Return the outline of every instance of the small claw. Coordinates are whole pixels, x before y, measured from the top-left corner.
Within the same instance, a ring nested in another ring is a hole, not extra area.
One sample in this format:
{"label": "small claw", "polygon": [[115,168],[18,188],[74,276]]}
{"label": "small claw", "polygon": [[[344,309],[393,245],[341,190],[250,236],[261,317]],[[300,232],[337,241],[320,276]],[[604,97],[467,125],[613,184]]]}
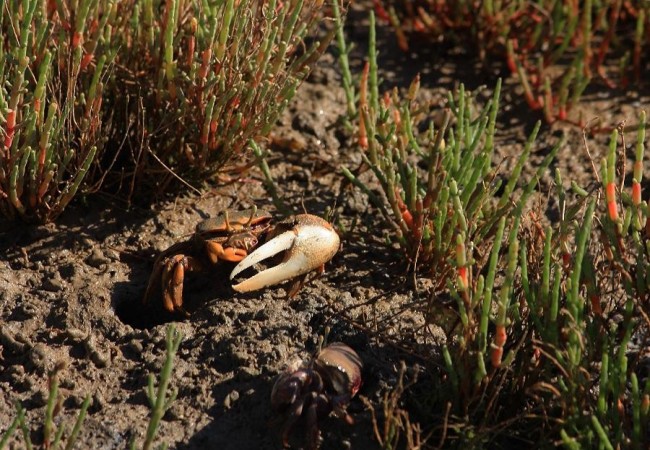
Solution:
{"label": "small claw", "polygon": [[281,252],[286,251],[283,261],[278,265],[262,271],[232,287],[238,292],[248,292],[304,275],[321,267],[333,257],[338,250],[340,241],[338,235],[327,221],[315,216],[304,214],[295,217],[296,224],[293,228],[275,237],[244,258],[234,269],[230,276],[231,280],[244,270],[260,262]]}
{"label": "small claw", "polygon": [[214,264],[221,260],[232,262],[240,262],[247,254],[247,249],[232,247],[225,248],[219,243],[208,241],[206,244],[206,252],[210,261]]}

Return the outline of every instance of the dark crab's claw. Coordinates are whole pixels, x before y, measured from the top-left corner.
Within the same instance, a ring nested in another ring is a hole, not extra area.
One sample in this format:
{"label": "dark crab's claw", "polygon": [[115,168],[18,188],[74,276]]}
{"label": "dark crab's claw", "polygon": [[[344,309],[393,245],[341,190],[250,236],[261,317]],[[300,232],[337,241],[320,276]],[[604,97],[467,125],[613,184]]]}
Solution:
{"label": "dark crab's claw", "polygon": [[[296,215],[291,221],[279,224],[275,232],[275,236],[246,257],[235,267],[230,276],[231,280],[244,270],[266,259],[282,252],[286,252],[281,263],[262,271],[232,287],[238,292],[248,292],[256,290],[288,280],[304,276],[317,269],[322,271],[325,263],[332,259],[338,250],[340,242],[338,234],[328,222],[321,218],[308,214]],[[292,289],[293,294],[299,289]]]}

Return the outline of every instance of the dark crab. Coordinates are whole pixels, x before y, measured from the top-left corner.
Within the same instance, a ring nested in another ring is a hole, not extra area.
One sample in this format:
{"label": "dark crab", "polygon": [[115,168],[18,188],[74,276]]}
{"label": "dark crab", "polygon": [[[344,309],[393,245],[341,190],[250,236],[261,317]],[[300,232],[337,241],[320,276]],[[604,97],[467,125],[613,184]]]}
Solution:
{"label": "dark crab", "polygon": [[320,431],[318,425],[319,420],[331,414],[353,425],[354,421],[347,411],[347,406],[361,386],[362,361],[355,351],[343,343],[333,343],[323,349],[307,363],[301,362],[289,366],[286,371],[279,375],[273,387],[271,395],[271,406],[277,416],[272,423],[281,427],[281,436],[284,447],[289,447],[289,438],[293,428],[299,420],[304,420],[305,444],[307,449],[318,449],[320,445]]}
{"label": "dark crab", "polygon": [[[301,214],[272,226],[270,213],[253,208],[245,211],[227,210],[218,216],[198,223],[194,234],[189,240],[175,244],[163,252],[156,258],[144,297],[146,304],[159,284],[162,289],[163,306],[170,312],[185,312],[182,306],[183,302],[182,294],[185,272],[204,271],[225,261],[238,264],[230,274],[231,279],[244,270],[278,253],[286,252],[283,261],[244,280],[232,288],[239,292],[248,292],[291,279],[297,280],[289,290],[290,296],[298,292],[310,272],[324,270],[324,264],[334,256],[339,246],[339,237],[327,221],[309,214]],[[249,254],[266,236],[267,242]]]}

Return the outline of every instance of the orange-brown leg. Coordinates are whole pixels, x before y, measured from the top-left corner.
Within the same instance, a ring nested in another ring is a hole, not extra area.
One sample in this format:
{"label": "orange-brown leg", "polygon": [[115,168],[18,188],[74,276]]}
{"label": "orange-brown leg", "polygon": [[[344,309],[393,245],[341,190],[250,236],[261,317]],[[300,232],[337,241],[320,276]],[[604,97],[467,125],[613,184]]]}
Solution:
{"label": "orange-brown leg", "polygon": [[221,244],[213,241],[206,241],[206,252],[211,262],[215,265],[219,260],[223,260],[231,262],[238,262],[245,258],[248,254],[247,249],[231,247],[224,248]]}
{"label": "orange-brown leg", "polygon": [[157,256],[154,262],[152,273],[150,276],[145,293],[143,297],[143,304],[147,304],[156,291],[157,287],[161,286],[161,277],[167,261],[174,256],[167,256],[170,255],[176,255],[180,254],[187,248],[187,242],[180,242],[173,245]]}
{"label": "orange-brown leg", "polygon": [[203,268],[199,261],[194,257],[182,255],[174,255],[163,260],[162,280],[163,304],[166,310],[170,312],[180,311],[187,315],[182,306],[183,301],[182,297],[185,272],[201,270]]}
{"label": "orange-brown leg", "polygon": [[291,299],[295,296],[306,283],[314,280],[323,274],[325,270],[324,263],[314,271],[316,272],[310,280],[308,280],[310,273],[305,274],[299,277],[294,281],[290,287],[287,292],[287,298]]}

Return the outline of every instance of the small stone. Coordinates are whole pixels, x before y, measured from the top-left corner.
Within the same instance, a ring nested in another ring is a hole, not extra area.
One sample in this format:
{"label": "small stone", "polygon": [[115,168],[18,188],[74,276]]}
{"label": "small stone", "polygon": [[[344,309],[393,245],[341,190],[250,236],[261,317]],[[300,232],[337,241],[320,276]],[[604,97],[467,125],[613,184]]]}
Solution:
{"label": "small stone", "polygon": [[99,247],[95,247],[90,255],[86,258],[85,262],[89,265],[96,268],[100,268],[110,262],[110,259],[105,256],[102,251]]}
{"label": "small stone", "polygon": [[233,390],[225,397],[224,402],[224,408],[226,409],[230,409],[237,400],[239,399],[240,395],[238,391],[237,390]]}

